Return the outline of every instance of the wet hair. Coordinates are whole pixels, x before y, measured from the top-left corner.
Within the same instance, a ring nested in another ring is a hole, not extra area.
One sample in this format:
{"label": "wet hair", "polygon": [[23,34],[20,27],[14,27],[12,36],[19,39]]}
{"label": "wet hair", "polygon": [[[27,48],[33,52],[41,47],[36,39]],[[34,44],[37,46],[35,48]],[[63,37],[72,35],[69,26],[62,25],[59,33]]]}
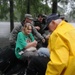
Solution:
{"label": "wet hair", "polygon": [[43,17],[43,16],[44,15],[40,14],[37,16],[40,17],[40,16]]}
{"label": "wet hair", "polygon": [[29,28],[30,25],[32,28],[31,23],[24,23],[23,27],[27,28],[25,27]]}
{"label": "wet hair", "polygon": [[[24,23],[23,27],[24,27],[28,29],[29,29],[30,25],[32,29],[31,23]],[[31,36],[29,34],[28,37],[32,40]]]}

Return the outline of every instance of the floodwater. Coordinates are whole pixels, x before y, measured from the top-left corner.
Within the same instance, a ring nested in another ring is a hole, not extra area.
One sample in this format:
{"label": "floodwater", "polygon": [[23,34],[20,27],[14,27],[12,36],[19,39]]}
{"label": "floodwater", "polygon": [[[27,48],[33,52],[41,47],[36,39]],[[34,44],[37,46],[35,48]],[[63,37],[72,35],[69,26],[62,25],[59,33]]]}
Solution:
{"label": "floodwater", "polygon": [[[10,31],[10,22],[0,22],[0,37],[9,37]],[[19,24],[21,24],[19,22],[15,22],[14,25],[14,27]]]}
{"label": "floodwater", "polygon": [[[9,40],[10,28],[10,22],[0,22],[0,48],[2,48],[9,45]],[[14,28],[17,24],[18,25],[21,23],[15,22],[14,24]]]}
{"label": "floodwater", "polygon": [[[9,37],[10,31],[10,22],[0,22],[0,37]],[[20,24],[20,22],[15,22],[14,24],[14,28],[15,26]],[[73,24],[75,27],[75,23],[70,23]]]}
{"label": "floodwater", "polygon": [[[9,41],[8,37],[9,39],[10,29],[10,22],[0,22],[0,48],[2,48],[6,46],[7,45],[9,45]],[[15,26],[20,24],[20,22],[15,22],[14,24],[14,28]],[[75,23],[70,23],[74,26],[75,26]]]}

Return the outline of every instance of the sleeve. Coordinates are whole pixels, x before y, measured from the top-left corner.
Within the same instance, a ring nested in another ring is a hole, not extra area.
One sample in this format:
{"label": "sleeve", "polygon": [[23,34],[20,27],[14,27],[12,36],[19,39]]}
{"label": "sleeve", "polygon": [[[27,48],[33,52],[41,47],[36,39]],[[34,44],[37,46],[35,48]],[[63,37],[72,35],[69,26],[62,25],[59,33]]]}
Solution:
{"label": "sleeve", "polygon": [[52,37],[50,41],[49,40],[50,44],[50,46],[51,52],[50,50],[51,55],[50,53],[50,59],[52,59],[48,62],[47,66],[46,73],[45,75],[61,75],[65,68],[66,68],[69,58],[69,54],[68,50],[69,50],[65,43],[65,39],[64,38],[60,38],[59,36],[55,37]]}
{"label": "sleeve", "polygon": [[37,31],[33,25],[32,26],[33,32],[35,35],[36,36],[40,39],[41,39],[41,40],[45,38]]}
{"label": "sleeve", "polygon": [[27,43],[23,37],[23,36],[20,32],[18,35],[16,44],[18,44],[18,47],[21,49],[25,48],[27,45]]}
{"label": "sleeve", "polygon": [[11,44],[15,44],[15,40],[16,42],[18,31],[19,33],[21,29],[21,25],[19,25],[15,27],[12,31],[9,36],[9,41]]}

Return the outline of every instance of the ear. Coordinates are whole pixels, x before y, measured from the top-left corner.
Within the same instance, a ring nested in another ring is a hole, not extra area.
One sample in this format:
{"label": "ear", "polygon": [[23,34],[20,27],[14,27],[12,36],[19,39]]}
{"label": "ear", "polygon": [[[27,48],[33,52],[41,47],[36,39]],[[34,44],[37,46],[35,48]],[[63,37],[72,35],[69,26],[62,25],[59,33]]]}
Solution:
{"label": "ear", "polygon": [[54,20],[52,20],[53,25],[55,25],[56,24]]}
{"label": "ear", "polygon": [[52,20],[53,26],[53,30],[55,30],[57,26],[57,25],[55,21],[56,20]]}

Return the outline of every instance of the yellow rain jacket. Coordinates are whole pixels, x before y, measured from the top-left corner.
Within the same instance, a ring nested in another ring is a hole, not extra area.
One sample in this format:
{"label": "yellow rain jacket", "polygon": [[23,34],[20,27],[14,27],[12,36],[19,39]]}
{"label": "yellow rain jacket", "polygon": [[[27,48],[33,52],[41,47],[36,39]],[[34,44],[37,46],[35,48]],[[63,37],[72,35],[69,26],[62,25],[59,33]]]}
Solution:
{"label": "yellow rain jacket", "polygon": [[50,57],[51,61],[49,61],[47,65],[46,74],[44,75],[75,75],[75,28],[71,25],[68,23],[64,21],[62,21],[54,31],[51,35],[49,39],[49,42],[48,47],[50,50]]}

